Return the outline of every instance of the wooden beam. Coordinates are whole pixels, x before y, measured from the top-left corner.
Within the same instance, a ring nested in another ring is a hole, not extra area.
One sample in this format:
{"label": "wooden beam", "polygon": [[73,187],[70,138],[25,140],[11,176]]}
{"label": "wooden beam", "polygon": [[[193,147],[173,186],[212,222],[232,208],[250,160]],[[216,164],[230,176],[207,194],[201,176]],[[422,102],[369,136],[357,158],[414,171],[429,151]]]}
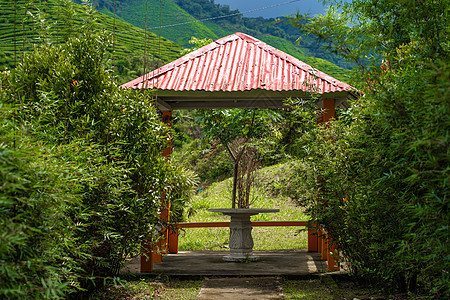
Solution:
{"label": "wooden beam", "polygon": [[[298,98],[309,99],[311,96],[309,92],[298,90],[283,90],[277,91],[260,89],[244,91],[214,91],[192,90],[164,90],[160,89],[154,91],[154,95],[163,100],[170,99],[177,99],[181,101],[189,101],[189,98],[193,99],[212,100],[218,98],[233,100],[234,99],[254,99],[263,98],[274,99]],[[325,93],[321,95],[321,98],[349,98],[349,91],[342,91],[338,92]]]}
{"label": "wooden beam", "polygon": [[[264,227],[295,226],[307,226],[308,221],[252,221],[252,226],[255,227]],[[193,228],[216,227],[229,227],[230,222],[191,222],[187,223],[180,223],[174,224],[179,228]]]}
{"label": "wooden beam", "polygon": [[167,100],[167,102],[174,110],[183,109],[217,108],[227,109],[238,108],[281,108],[285,107],[283,100],[231,100],[223,101],[214,99],[210,101],[175,101]]}
{"label": "wooden beam", "polygon": [[157,108],[161,110],[162,111],[172,111],[172,107],[165,101],[160,99],[157,99],[156,102]]}

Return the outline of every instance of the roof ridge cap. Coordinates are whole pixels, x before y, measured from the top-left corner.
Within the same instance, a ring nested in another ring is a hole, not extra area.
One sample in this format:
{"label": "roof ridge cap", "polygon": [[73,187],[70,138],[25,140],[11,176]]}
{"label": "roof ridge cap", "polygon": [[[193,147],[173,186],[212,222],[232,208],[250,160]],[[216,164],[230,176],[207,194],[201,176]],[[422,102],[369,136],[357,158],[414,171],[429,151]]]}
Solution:
{"label": "roof ridge cap", "polygon": [[236,35],[240,38],[249,42],[254,43],[257,45],[261,43],[267,44],[262,41],[254,37],[244,33],[240,32],[237,32],[233,34]]}

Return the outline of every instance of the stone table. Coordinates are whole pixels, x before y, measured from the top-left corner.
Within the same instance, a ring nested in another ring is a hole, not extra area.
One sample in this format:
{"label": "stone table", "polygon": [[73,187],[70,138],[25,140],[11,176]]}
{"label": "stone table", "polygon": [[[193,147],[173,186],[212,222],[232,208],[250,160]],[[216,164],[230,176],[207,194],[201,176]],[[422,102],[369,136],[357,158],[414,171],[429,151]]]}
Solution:
{"label": "stone table", "polygon": [[279,209],[259,209],[237,208],[230,208],[228,209],[209,209],[210,212],[217,212],[231,216],[230,227],[230,237],[229,241],[230,255],[224,256],[223,260],[232,262],[243,261],[253,261],[258,259],[258,257],[252,254],[252,249],[254,245],[251,233],[252,229],[252,224],[250,220],[250,216],[259,214],[260,213],[274,213],[279,212]]}

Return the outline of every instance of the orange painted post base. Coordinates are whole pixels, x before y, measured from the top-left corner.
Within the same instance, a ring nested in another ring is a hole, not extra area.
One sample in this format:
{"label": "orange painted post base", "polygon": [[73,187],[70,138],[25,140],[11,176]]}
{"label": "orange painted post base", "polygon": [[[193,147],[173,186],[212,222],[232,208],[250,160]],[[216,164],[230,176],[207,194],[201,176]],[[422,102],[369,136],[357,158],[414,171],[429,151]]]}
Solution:
{"label": "orange painted post base", "polygon": [[329,238],[328,243],[329,246],[327,258],[327,270],[330,271],[336,271],[340,270],[340,266],[338,264],[339,257],[338,250],[338,246],[336,242],[333,242],[331,238]]}
{"label": "orange painted post base", "polygon": [[338,244],[332,240],[330,236],[323,230],[321,228],[319,235],[319,251],[321,254],[321,260],[326,260],[327,262],[327,270],[330,271],[336,271],[340,270],[340,267],[338,263],[339,259],[338,248]]}
{"label": "orange painted post base", "polygon": [[153,245],[151,237],[147,242],[143,243],[144,252],[140,259],[140,272],[143,273],[149,273],[153,271],[153,263],[158,263],[162,262],[162,255],[160,250],[161,248],[161,241],[159,241],[154,245]]}
{"label": "orange painted post base", "polygon": [[321,231],[321,239],[322,243],[321,248],[321,259],[323,260],[327,260],[328,245],[327,244],[327,237],[326,233],[322,230]]}
{"label": "orange painted post base", "polygon": [[153,256],[151,244],[151,239],[143,244],[144,252],[145,255],[141,255],[140,262],[140,272],[143,273],[149,273],[153,271],[153,262],[152,258]]}
{"label": "orange painted post base", "polygon": [[[160,248],[159,248],[163,254],[167,254],[168,248],[168,241],[169,231],[166,227],[164,229],[160,231],[161,238],[160,239]],[[170,203],[171,202],[167,201],[161,204],[160,220],[163,222],[169,222],[170,207]]]}
{"label": "orange painted post base", "polygon": [[158,263],[162,262],[162,251],[161,253],[162,246],[161,241],[160,239],[157,243],[157,244],[152,250],[152,262],[154,263]]}
{"label": "orange painted post base", "polygon": [[308,252],[319,252],[319,247],[318,245],[319,241],[317,229],[317,228],[316,224],[314,227],[308,228]]}
{"label": "orange painted post base", "polygon": [[169,230],[168,243],[168,250],[170,254],[177,254],[178,252],[178,236],[179,232],[178,227],[177,229],[171,230]]}

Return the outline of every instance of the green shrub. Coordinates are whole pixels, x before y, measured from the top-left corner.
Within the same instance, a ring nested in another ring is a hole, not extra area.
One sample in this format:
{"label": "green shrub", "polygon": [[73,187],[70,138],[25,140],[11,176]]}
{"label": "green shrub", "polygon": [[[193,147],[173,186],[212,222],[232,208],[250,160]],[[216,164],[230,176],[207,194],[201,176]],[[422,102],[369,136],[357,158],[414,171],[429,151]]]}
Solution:
{"label": "green shrub", "polygon": [[174,153],[174,159],[181,164],[187,169],[194,171],[198,176],[200,182],[207,184],[231,176],[232,170],[232,166],[229,160],[229,155],[223,147],[216,144],[218,143],[209,144],[205,142],[202,143],[199,139],[197,139],[183,145],[183,147]]}
{"label": "green shrub", "polygon": [[[343,7],[340,14],[332,10],[326,16],[316,17],[302,29],[333,41],[331,47],[340,52],[348,59],[365,60],[358,71],[354,84],[364,91],[352,104],[352,108],[326,128],[315,126],[315,112],[311,112],[302,136],[296,143],[297,155],[303,162],[294,179],[298,183],[290,191],[307,209],[313,220],[324,226],[337,242],[353,273],[363,279],[376,283],[387,291],[421,292],[444,298],[448,297],[450,284],[448,271],[450,267],[448,226],[450,222],[448,193],[449,151],[448,139],[450,78],[449,51],[444,32],[448,32],[448,22],[442,13],[446,6],[445,1],[405,3],[386,1],[356,1]],[[308,116],[306,111],[300,114]]]}
{"label": "green shrub", "polygon": [[0,267],[0,297],[10,299],[41,298],[54,299],[61,298],[66,293],[78,286],[75,273],[80,271],[80,267],[74,259],[82,254],[77,247],[76,231],[80,229],[67,215],[68,208],[79,205],[80,197],[76,195],[76,191],[80,188],[70,166],[46,153],[43,148],[32,141],[25,138],[18,139],[9,134],[14,131],[14,127],[6,118],[11,111],[2,104],[0,122]]}

